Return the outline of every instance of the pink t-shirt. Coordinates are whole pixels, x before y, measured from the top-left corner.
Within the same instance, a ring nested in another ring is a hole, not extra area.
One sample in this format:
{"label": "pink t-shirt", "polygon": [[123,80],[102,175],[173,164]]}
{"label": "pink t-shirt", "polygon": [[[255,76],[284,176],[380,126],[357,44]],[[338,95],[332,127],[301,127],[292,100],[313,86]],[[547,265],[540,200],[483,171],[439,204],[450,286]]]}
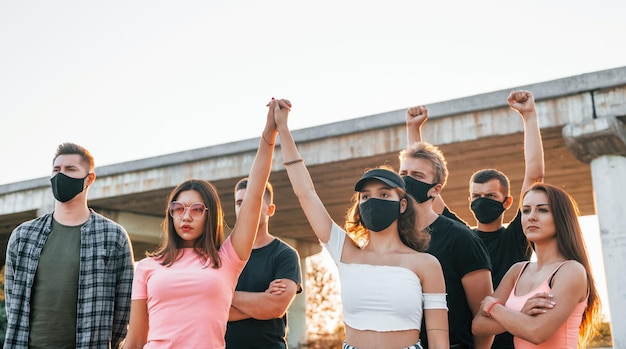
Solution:
{"label": "pink t-shirt", "polygon": [[246,263],[239,258],[228,237],[219,252],[222,264],[218,269],[211,267],[208,262],[204,266],[192,248],[182,248],[183,256],[170,267],[165,267],[153,258],[145,258],[138,262],[133,282],[132,293],[132,300],[146,299],[149,317],[148,343],[143,348],[225,348],[224,337],[233,295],[240,274]]}
{"label": "pink t-shirt", "polygon": [[[534,344],[514,336],[514,345],[515,349],[578,349],[578,343],[579,328],[582,320],[582,316],[587,304],[587,298],[585,300],[577,304],[572,313],[563,325],[546,341],[538,345]],[[565,262],[561,263],[548,277],[540,286],[524,295],[516,296],[515,291],[517,284],[522,273],[528,265],[528,261],[521,270],[515,282],[515,284],[506,302],[505,306],[510,309],[517,311],[521,311],[527,299],[539,292],[543,292],[550,293],[551,288],[549,283],[553,276]]]}

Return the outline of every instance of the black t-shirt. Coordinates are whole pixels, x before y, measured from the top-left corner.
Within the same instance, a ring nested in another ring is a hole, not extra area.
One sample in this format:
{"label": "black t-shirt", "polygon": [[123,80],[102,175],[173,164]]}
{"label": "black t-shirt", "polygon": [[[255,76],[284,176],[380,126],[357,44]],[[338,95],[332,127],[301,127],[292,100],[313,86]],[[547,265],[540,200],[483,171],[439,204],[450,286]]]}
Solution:
{"label": "black t-shirt", "polygon": [[[491,269],[491,263],[486,248],[480,239],[467,226],[449,218],[441,215],[429,226],[431,237],[430,245],[426,251],[438,259],[442,267],[446,285],[450,340],[450,344],[463,344],[471,348],[474,347],[471,326],[473,315],[469,306],[461,280],[468,273],[482,269]],[[422,321],[421,340],[425,348],[427,348],[427,333],[424,320]]]}
{"label": "black t-shirt", "polygon": [[511,266],[518,262],[530,260],[532,252],[522,228],[521,221],[521,211],[518,210],[516,217],[510,222],[506,228],[502,227],[494,232],[484,232],[476,229],[474,230],[478,236],[484,243],[490,256],[493,265],[492,274],[494,289],[498,286],[504,276]]}
{"label": "black t-shirt", "polygon": [[[250,257],[238,280],[236,291],[263,292],[267,289],[271,281],[281,278],[293,280],[298,286],[298,293],[301,293],[301,273],[298,254],[296,250],[276,237],[270,244],[257,249],[253,249]],[[225,338],[227,349],[283,349],[287,348],[286,334],[287,314],[282,317],[268,320],[245,319],[228,323]]]}
{"label": "black t-shirt", "polygon": [[[504,276],[511,266],[517,262],[530,260],[532,252],[522,228],[521,221],[521,211],[518,210],[516,217],[510,222],[506,228],[502,227],[494,232],[483,232],[478,230],[474,230],[484,243],[490,256],[493,265],[492,274],[494,289],[498,286]],[[495,336],[491,349],[513,349],[513,336],[507,332]]]}

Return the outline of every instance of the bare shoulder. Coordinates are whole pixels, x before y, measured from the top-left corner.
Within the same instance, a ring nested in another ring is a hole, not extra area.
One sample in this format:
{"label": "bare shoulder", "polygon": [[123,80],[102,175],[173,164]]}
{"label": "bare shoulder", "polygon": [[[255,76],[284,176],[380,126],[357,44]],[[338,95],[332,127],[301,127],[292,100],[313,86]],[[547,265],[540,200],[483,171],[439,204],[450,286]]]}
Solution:
{"label": "bare shoulder", "polygon": [[411,267],[418,275],[423,274],[427,274],[432,271],[432,272],[436,272],[441,270],[441,265],[437,258],[432,255],[428,253],[416,251],[411,259]]}
{"label": "bare shoulder", "polygon": [[421,264],[425,265],[426,267],[439,266],[440,268],[440,263],[438,259],[434,256],[428,253],[424,252],[417,252],[418,256],[418,260],[419,260]]}
{"label": "bare shoulder", "polygon": [[509,269],[507,273],[514,273],[516,274],[520,272],[523,267],[530,263],[526,261],[521,261],[523,262],[518,262],[512,265]]}
{"label": "bare shoulder", "polygon": [[560,267],[556,273],[555,277],[560,274],[564,274],[568,276],[568,278],[574,277],[586,279],[587,272],[584,266],[579,262],[575,260],[568,260]]}
{"label": "bare shoulder", "polygon": [[565,296],[567,298],[571,297],[578,302],[584,300],[588,293],[587,271],[582,264],[574,260],[568,260],[557,270],[552,280],[551,292],[555,295],[555,299]]}
{"label": "bare shoulder", "polygon": [[430,254],[423,252],[416,252],[414,259],[413,257],[412,270],[418,277],[422,285],[423,292],[428,293],[444,293],[446,289],[442,268],[437,258]]}

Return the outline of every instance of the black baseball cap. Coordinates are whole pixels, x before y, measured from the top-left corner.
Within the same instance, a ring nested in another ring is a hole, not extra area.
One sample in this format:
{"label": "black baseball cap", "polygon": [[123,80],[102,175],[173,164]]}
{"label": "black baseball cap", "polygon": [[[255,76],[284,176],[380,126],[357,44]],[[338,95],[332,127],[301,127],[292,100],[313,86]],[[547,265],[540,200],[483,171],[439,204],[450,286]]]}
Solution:
{"label": "black baseball cap", "polygon": [[360,192],[364,185],[367,180],[374,179],[381,181],[386,184],[393,188],[399,187],[406,191],[405,184],[401,177],[393,171],[379,168],[367,171],[360,179],[355,186],[355,191]]}

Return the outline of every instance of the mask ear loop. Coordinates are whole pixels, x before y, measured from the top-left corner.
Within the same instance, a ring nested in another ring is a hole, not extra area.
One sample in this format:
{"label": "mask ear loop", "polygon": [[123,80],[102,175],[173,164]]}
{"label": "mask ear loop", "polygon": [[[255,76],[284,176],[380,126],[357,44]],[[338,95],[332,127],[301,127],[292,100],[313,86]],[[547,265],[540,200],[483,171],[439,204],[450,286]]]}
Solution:
{"label": "mask ear loop", "polygon": [[[95,173],[93,172],[89,172],[83,179],[83,180],[88,178],[89,177],[93,174],[93,179],[91,179],[87,181],[88,183],[84,185],[83,190],[87,189],[93,183],[95,179]],[[91,181],[91,183],[88,182]]]}
{"label": "mask ear loop", "polygon": [[[428,200],[427,201],[432,199],[434,201],[435,197],[439,195],[440,191],[441,190],[436,190],[436,195],[434,195],[428,196]],[[429,191],[433,189],[433,188],[437,188],[437,186],[442,186],[440,185],[442,184],[438,183],[434,185]]]}
{"label": "mask ear loop", "polygon": [[513,201],[513,197],[511,196],[507,196],[502,203],[502,204],[505,209],[505,210],[510,208],[512,205]]}
{"label": "mask ear loop", "polygon": [[408,199],[406,195],[408,194],[405,194],[400,200],[400,215],[404,214],[406,211],[408,207],[408,203],[407,201]]}

